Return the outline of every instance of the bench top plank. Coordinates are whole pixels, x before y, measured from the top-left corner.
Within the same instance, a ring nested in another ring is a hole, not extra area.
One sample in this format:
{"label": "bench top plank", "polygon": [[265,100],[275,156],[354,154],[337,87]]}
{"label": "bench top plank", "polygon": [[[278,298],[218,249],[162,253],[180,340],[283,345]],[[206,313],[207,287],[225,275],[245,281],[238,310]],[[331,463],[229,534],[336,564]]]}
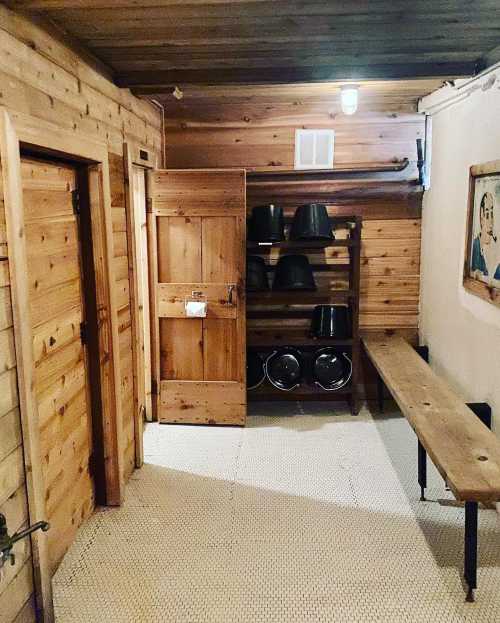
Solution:
{"label": "bench top plank", "polygon": [[493,502],[500,501],[500,441],[493,432],[489,430],[442,379],[438,377],[430,367],[406,341],[400,337],[369,336],[363,339],[366,350],[375,367],[439,471],[458,500],[463,501]]}

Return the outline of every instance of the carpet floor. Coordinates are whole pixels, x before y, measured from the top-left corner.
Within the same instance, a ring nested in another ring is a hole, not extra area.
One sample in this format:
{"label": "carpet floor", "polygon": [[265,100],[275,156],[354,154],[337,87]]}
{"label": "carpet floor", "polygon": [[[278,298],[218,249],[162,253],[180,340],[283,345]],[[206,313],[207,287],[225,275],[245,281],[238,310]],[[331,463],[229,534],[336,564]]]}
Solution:
{"label": "carpet floor", "polygon": [[500,622],[500,528],[496,511],[480,510],[479,587],[474,604],[465,603],[462,578],[464,509],[455,505],[435,469],[429,464],[428,502],[419,502],[416,466],[416,439],[406,421],[396,412],[377,416],[364,409],[357,418],[319,403],[253,404],[246,429],[148,425],[145,434],[146,465],[130,477],[124,507],[98,510],[81,530],[53,580],[57,623],[258,623],[489,622]]}

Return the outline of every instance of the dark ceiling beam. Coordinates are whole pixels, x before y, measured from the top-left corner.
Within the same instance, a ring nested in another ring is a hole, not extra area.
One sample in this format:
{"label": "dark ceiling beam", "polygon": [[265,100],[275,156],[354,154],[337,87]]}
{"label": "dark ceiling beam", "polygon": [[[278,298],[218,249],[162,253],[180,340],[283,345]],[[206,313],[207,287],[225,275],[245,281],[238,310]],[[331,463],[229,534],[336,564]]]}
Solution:
{"label": "dark ceiling beam", "polygon": [[349,66],[269,68],[215,68],[211,70],[193,70],[141,71],[122,72],[117,75],[116,81],[119,86],[128,87],[141,94],[168,92],[176,85],[267,84],[338,81],[386,80],[393,79],[426,78],[441,76],[448,78],[464,77],[474,75],[479,68],[474,60],[465,62],[419,63],[397,64],[383,64],[367,66]]}
{"label": "dark ceiling beam", "polygon": [[477,12],[498,8],[498,0],[475,0],[472,8],[470,0],[421,0],[417,2],[410,0],[356,0],[356,2],[347,2],[340,0],[276,0],[271,1],[267,0],[189,0],[95,0],[4,0],[5,4],[17,9],[54,11],[61,12],[87,10],[105,11],[118,9],[134,11],[146,10],[162,13],[167,11],[182,17],[205,17],[221,15],[275,15],[282,10],[288,15],[305,15],[325,14],[336,15],[364,13],[374,10],[379,13],[383,12],[392,13],[412,11],[425,12],[430,16],[438,10],[473,11]]}
{"label": "dark ceiling beam", "polygon": [[[231,57],[225,58],[203,57],[188,55],[170,55],[165,59],[135,59],[113,60],[113,66],[117,74],[142,71],[157,72],[166,71],[213,70],[215,66],[219,69],[228,68],[237,69],[241,67],[252,68],[254,72],[259,68],[269,69],[269,55],[262,56],[258,55],[235,58]],[[373,65],[388,64],[395,65],[406,65],[413,62],[415,58],[415,54],[395,55],[380,54],[374,55],[345,55],[321,55],[309,54],[299,57],[289,54],[279,55],[275,54],[272,63],[273,69],[293,67],[297,69],[303,67],[309,68],[330,67],[334,66],[347,67],[354,63],[367,69]],[[420,55],[420,62],[427,64],[458,62],[462,63],[467,62],[476,63],[482,56],[482,52],[478,50],[472,52],[442,53],[424,53]]]}

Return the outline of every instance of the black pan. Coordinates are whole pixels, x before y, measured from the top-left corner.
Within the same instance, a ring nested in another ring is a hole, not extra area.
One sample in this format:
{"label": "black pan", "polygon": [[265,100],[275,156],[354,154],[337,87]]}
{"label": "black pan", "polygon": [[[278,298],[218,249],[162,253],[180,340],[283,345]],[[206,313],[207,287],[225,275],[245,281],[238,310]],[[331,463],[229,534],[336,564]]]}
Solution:
{"label": "black pan", "polygon": [[323,389],[329,391],[336,391],[344,387],[350,381],[352,373],[352,364],[351,360],[346,353],[330,347],[317,350],[314,355],[313,360],[313,374],[314,382]]}
{"label": "black pan", "polygon": [[261,356],[254,351],[247,351],[247,388],[250,390],[254,389],[260,385],[265,379],[265,363]]}
{"label": "black pan", "polygon": [[311,291],[316,290],[315,282],[313,272],[308,260],[307,256],[301,255],[285,255],[280,258],[276,266],[273,284],[273,290],[307,290]]}
{"label": "black pan", "polygon": [[248,256],[246,262],[246,288],[248,292],[267,290],[269,289],[269,284],[266,265],[264,258],[257,256]]}
{"label": "black pan", "polygon": [[351,327],[349,310],[346,305],[319,305],[314,308],[313,313],[311,327],[311,331],[314,336],[318,338],[345,339],[350,337],[351,333]]}
{"label": "black pan", "polygon": [[257,206],[253,208],[248,228],[248,239],[252,241],[261,242],[278,242],[285,239],[284,224],[284,218],[283,209],[273,204],[267,204],[269,205]]}
{"label": "black pan", "polygon": [[301,353],[295,349],[285,347],[276,351],[267,358],[266,365],[266,373],[269,380],[274,386],[283,391],[291,391],[300,386],[303,376],[303,363]]}
{"label": "black pan", "polygon": [[290,231],[290,240],[330,240],[334,238],[331,225],[330,219],[325,205],[314,203],[299,206],[296,210],[292,223]]}

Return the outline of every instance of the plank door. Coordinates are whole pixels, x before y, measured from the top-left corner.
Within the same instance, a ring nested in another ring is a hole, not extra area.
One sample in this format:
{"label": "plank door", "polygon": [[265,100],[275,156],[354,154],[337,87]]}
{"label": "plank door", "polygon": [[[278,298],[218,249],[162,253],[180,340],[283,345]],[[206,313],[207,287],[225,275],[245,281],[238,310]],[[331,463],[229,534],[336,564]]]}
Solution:
{"label": "plank door", "polygon": [[21,165],[28,264],[28,279],[35,365],[35,388],[39,413],[41,449],[45,487],[46,515],[52,527],[48,533],[48,544],[51,574],[55,572],[63,556],[73,541],[78,527],[94,510],[94,485],[89,466],[92,450],[92,439],[89,388],[85,347],[82,343],[80,326],[84,319],[78,221],[73,208],[73,195],[77,182],[76,170],[68,165],[24,159]]}
{"label": "plank door", "polygon": [[[246,419],[245,320],[245,172],[240,170],[195,170],[185,171],[163,170],[150,173],[149,193],[151,201],[150,239],[154,241],[153,264],[154,301],[153,360],[155,378],[159,379],[158,420],[165,423],[233,424],[243,425]],[[185,301],[196,298],[207,302],[207,318],[190,318],[186,316]]]}

